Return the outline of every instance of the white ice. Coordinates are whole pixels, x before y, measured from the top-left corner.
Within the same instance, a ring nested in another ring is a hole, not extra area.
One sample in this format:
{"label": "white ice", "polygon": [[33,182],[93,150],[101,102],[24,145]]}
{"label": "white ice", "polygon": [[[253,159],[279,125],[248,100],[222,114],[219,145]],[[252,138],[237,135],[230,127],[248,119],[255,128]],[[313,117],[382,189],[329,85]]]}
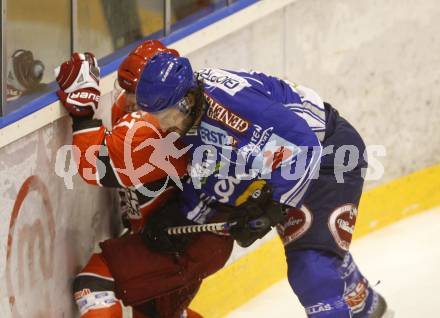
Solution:
{"label": "white ice", "polygon": [[[380,283],[376,288],[386,299],[390,307],[394,310],[396,318],[440,317],[440,297],[438,293],[440,289],[440,207],[403,220],[373,233],[353,242],[351,251],[357,264],[371,284]],[[306,317],[303,309],[291,290],[287,280],[283,280],[265,291],[227,316],[225,318],[302,318]]]}

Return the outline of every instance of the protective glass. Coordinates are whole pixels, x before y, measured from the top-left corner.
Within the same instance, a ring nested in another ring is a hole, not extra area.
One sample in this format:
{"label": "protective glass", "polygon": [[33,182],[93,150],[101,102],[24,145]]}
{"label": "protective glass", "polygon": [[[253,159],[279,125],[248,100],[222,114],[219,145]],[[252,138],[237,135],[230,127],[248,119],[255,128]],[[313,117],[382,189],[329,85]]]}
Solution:
{"label": "protective glass", "polygon": [[71,53],[70,21],[71,13],[69,0],[54,1],[50,0],[33,1],[23,0],[2,0],[2,19],[4,24],[1,29],[3,40],[3,49],[2,85],[5,89],[2,93],[3,100],[1,105],[4,116],[36,100],[51,90],[49,83],[54,80],[52,70],[62,63]]}

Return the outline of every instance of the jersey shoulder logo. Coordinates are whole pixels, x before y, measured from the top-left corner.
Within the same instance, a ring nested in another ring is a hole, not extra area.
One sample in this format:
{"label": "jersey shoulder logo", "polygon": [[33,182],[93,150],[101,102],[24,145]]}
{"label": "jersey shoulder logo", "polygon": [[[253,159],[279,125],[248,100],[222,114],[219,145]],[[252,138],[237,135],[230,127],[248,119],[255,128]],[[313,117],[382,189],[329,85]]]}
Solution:
{"label": "jersey shoulder logo", "polygon": [[209,86],[217,88],[232,96],[236,94],[240,91],[247,87],[251,87],[251,84],[244,78],[237,75],[224,70],[218,69],[211,69],[207,68],[202,70],[198,72],[198,77],[200,80],[204,80],[204,83]]}

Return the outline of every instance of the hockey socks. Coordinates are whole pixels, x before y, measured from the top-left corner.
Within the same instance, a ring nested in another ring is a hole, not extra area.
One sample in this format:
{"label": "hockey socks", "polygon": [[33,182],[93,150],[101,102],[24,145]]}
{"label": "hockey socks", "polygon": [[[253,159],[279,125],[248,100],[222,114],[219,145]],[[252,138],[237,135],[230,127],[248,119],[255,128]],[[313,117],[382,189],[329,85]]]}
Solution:
{"label": "hockey socks", "polygon": [[333,254],[327,252],[315,250],[291,250],[286,253],[288,265],[288,276],[289,282],[292,288],[307,312],[308,317],[313,318],[368,318],[374,308],[377,295],[370,286],[368,282],[359,271],[350,254],[348,252],[343,260],[339,257]]}

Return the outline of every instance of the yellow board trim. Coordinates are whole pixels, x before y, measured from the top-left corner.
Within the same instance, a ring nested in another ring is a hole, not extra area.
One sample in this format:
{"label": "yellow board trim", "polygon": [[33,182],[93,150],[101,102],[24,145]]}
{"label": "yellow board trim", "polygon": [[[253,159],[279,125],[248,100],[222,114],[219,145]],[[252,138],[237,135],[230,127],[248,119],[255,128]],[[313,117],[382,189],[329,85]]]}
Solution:
{"label": "yellow board trim", "polygon": [[[275,283],[285,278],[287,270],[282,243],[277,237],[253,251],[212,276],[205,279],[197,296],[192,303],[190,307],[200,313],[206,318],[221,318],[251,299]],[[359,209],[359,215],[354,236],[355,239],[412,215],[422,212],[440,205],[440,164],[434,166],[400,178],[386,184],[365,192],[362,197]]]}

